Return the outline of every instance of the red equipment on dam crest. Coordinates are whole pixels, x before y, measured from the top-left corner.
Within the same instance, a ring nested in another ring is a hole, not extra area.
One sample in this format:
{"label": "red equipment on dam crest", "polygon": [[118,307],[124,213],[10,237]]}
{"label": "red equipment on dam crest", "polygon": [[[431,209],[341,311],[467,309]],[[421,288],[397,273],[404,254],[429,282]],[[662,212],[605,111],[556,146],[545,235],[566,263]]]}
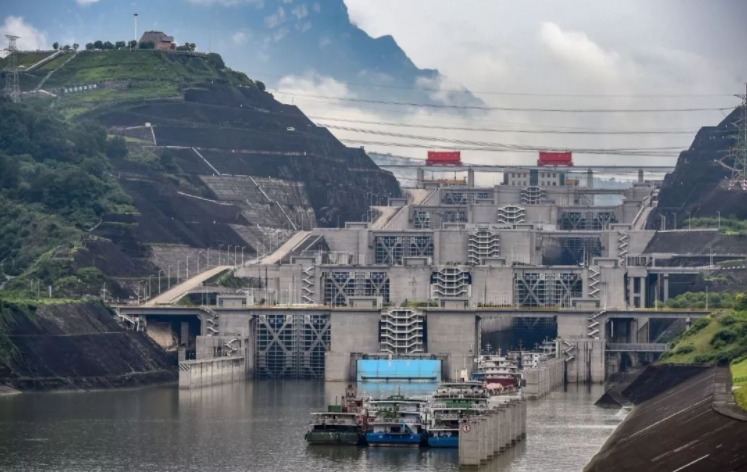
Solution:
{"label": "red equipment on dam crest", "polygon": [[542,152],[542,150],[539,154],[539,158],[537,162],[537,166],[573,166],[572,152]]}

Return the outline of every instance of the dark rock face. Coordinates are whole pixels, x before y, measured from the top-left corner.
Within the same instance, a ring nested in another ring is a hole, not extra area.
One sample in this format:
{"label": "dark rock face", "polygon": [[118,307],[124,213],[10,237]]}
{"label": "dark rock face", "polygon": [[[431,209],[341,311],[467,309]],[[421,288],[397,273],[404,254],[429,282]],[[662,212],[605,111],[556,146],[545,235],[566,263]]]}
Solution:
{"label": "dark rock face", "polygon": [[[198,175],[223,175],[265,177],[303,183],[313,208],[317,224],[323,227],[335,226],[349,220],[359,220],[368,207],[367,194],[400,196],[400,189],[391,172],[380,170],[362,150],[344,147],[328,130],[315,126],[297,107],[280,104],[269,94],[253,88],[232,89],[219,84],[205,84],[204,88],[187,90],[184,102],[164,101],[99,111],[95,118],[107,127],[131,127],[151,123],[159,146],[171,146],[181,173],[193,183],[200,186]],[[216,224],[251,224],[255,222],[242,220],[236,208],[220,208],[180,199],[164,213],[175,217],[175,221],[198,221],[204,216]],[[146,208],[148,203],[175,193],[169,183],[151,171],[148,179],[126,184],[127,190],[136,201],[136,206],[153,216]],[[146,238],[147,242],[177,242],[204,247],[207,242],[185,235],[170,241]],[[123,163],[120,171],[144,173],[143,169],[134,169],[131,164]],[[198,148],[202,158],[189,149]],[[176,235],[180,231],[172,227],[170,232]],[[192,219],[179,214],[189,212]],[[218,198],[208,191],[208,197]],[[233,241],[219,241],[229,245]]]}
{"label": "dark rock face", "polygon": [[661,229],[662,214],[666,217],[668,229],[674,229],[675,217],[680,229],[689,212],[694,217],[716,217],[719,210],[723,217],[732,216],[742,219],[747,218],[747,191],[728,190],[726,184],[732,173],[729,167],[734,163],[729,154],[735,142],[734,137],[736,131],[735,122],[740,118],[741,108],[734,111],[717,126],[703,127],[697,134],[690,148],[680,154],[675,170],[666,176],[661,191],[657,208],[652,211],[647,222],[647,229]]}
{"label": "dark rock face", "polygon": [[10,328],[8,335],[12,347],[10,360],[0,362],[0,382],[21,390],[92,389],[140,386],[177,380],[176,361],[144,334],[125,330],[115,322],[110,312],[101,305],[88,303],[72,303],[58,305],[40,306],[30,315],[23,310],[8,304],[4,308],[11,318],[5,322]]}

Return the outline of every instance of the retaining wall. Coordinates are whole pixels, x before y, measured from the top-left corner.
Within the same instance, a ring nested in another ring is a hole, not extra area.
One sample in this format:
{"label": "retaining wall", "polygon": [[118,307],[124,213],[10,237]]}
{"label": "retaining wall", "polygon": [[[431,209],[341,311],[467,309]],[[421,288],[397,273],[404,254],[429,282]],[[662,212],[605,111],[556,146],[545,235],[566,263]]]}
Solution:
{"label": "retaining wall", "polygon": [[247,374],[246,367],[246,361],[244,356],[236,356],[234,357],[224,357],[208,359],[183,361],[179,363],[179,388],[184,389],[197,388],[206,386],[233,382],[245,379]]}

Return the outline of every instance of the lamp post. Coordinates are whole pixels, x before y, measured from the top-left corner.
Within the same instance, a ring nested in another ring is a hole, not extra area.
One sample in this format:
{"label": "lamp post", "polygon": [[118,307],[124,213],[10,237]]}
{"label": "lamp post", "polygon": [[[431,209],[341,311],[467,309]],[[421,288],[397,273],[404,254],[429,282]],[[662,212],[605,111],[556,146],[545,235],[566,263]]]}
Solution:
{"label": "lamp post", "polygon": [[[137,49],[137,32],[138,28],[137,27],[138,13],[134,13],[133,15],[134,21],[134,26],[135,36],[134,40],[136,41],[135,46]],[[132,50],[132,46],[131,45],[130,50]]]}
{"label": "lamp post", "polygon": [[241,253],[242,267],[244,264],[244,250],[246,247],[247,246],[242,246],[241,249]]}
{"label": "lamp post", "polygon": [[210,247],[208,247],[207,250],[207,268],[209,271],[210,267]]}
{"label": "lamp post", "polygon": [[161,269],[159,269],[158,276],[158,292],[160,295],[162,291],[161,288],[161,275],[164,271]]}
{"label": "lamp post", "polygon": [[717,211],[718,219],[718,228],[720,231],[720,224],[721,216],[721,212],[719,211]]}
{"label": "lamp post", "polygon": [[230,264],[230,254],[231,250],[230,248],[234,245],[228,245],[227,248],[227,258],[226,263],[227,265]]}
{"label": "lamp post", "polygon": [[180,265],[181,261],[179,259],[177,262],[177,273],[176,275],[177,279],[177,283],[179,283],[180,279]]}
{"label": "lamp post", "polygon": [[221,260],[222,248],[224,245],[225,244],[220,244],[219,247],[219,258],[218,265],[222,264],[221,263]]}
{"label": "lamp post", "polygon": [[185,263],[186,269],[186,276],[185,280],[188,280],[189,278],[189,260],[191,256],[187,256],[186,259],[186,265]]}
{"label": "lamp post", "polygon": [[170,271],[172,267],[170,264],[167,268],[167,286],[169,290],[170,288],[170,279],[171,281]]}
{"label": "lamp post", "polygon": [[688,231],[691,231],[691,212],[689,211],[687,212],[688,216]]}

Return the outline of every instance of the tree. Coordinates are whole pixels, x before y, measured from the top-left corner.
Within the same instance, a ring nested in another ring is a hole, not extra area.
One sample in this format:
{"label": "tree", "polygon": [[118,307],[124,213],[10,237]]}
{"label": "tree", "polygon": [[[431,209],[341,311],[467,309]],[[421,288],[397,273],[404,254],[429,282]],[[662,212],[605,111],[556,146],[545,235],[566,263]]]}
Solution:
{"label": "tree", "polygon": [[54,50],[58,50],[59,48],[59,44],[58,42],[54,42],[52,46]]}
{"label": "tree", "polygon": [[151,41],[147,41],[149,42],[143,42],[139,43],[138,47],[141,49],[155,49],[155,43]]}
{"label": "tree", "polygon": [[73,46],[73,48],[76,52],[79,48],[79,44],[78,43],[74,43]]}
{"label": "tree", "polygon": [[108,41],[106,41],[103,45],[103,49],[107,50],[111,50],[114,49],[114,44]]}
{"label": "tree", "polygon": [[71,47],[70,45],[65,45],[63,48],[63,50],[68,51],[72,48]]}
{"label": "tree", "polygon": [[123,41],[117,41],[115,44],[115,48],[118,49],[123,49],[126,47],[126,43]]}
{"label": "tree", "polygon": [[263,92],[266,91],[266,87],[264,83],[260,81],[255,81],[256,84],[259,90]]}
{"label": "tree", "polygon": [[188,43],[189,49],[190,51],[194,52],[196,49],[196,44],[194,43]]}
{"label": "tree", "polygon": [[132,49],[133,49],[137,48],[137,44],[138,44],[136,40],[131,40],[130,42],[129,40],[128,47]]}
{"label": "tree", "polygon": [[107,140],[106,147],[106,153],[109,158],[123,158],[127,156],[128,151],[127,147],[126,142],[123,137],[117,136]]}
{"label": "tree", "polygon": [[94,44],[89,42],[85,45],[85,49],[88,51],[90,51],[94,49]]}
{"label": "tree", "polygon": [[98,50],[100,50],[104,49],[104,44],[102,41],[98,40],[94,42],[94,48]]}

